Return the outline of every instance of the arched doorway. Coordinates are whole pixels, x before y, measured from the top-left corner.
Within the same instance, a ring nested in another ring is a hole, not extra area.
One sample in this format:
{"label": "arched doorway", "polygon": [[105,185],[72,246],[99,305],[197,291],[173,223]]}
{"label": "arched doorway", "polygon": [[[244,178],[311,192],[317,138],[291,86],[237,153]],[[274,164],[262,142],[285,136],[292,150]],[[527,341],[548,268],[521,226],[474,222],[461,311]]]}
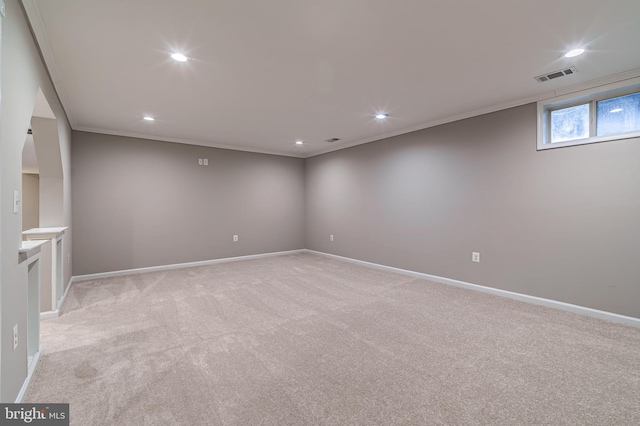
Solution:
{"label": "arched doorway", "polygon": [[[64,223],[64,179],[58,132],[58,122],[42,91],[38,89],[36,96],[29,130],[25,138],[22,160],[22,196],[23,230],[28,232],[34,229],[41,229],[62,227]],[[59,302],[63,294],[62,253],[62,242],[56,243],[55,238],[52,242],[52,259],[43,260],[41,266],[52,270],[52,277],[41,276],[40,299],[39,308],[40,312],[57,312]],[[43,234],[42,238],[37,236],[33,239],[49,239]]]}

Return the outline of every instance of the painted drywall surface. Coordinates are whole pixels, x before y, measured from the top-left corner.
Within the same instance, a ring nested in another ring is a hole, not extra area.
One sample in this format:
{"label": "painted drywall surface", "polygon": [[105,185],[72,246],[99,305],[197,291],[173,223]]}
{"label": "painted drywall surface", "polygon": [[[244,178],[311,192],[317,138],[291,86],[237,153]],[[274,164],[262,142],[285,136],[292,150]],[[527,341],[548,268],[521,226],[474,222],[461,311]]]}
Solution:
{"label": "painted drywall surface", "polygon": [[22,227],[23,231],[26,230],[39,227],[39,175],[35,174],[30,174],[22,173],[22,210],[23,214],[22,223]]}
{"label": "painted drywall surface", "polygon": [[[536,152],[536,105],[526,105],[306,159],[306,212],[307,248],[353,258],[636,317],[640,317],[640,261],[640,140],[634,139]],[[473,251],[480,252],[480,264],[471,261]]]}
{"label": "painted drywall surface", "polygon": [[[74,231],[74,275],[78,275],[215,259],[304,248],[304,163],[302,159],[170,143],[73,131],[72,169]],[[198,165],[199,158],[208,159],[209,166]],[[234,234],[239,236],[239,242],[231,241]]]}
{"label": "painted drywall surface", "polygon": [[[37,90],[40,86],[58,120],[63,173],[68,174],[70,161],[70,128],[65,114],[54,90],[35,44],[20,3],[16,0],[5,0],[7,16],[2,21],[1,93],[2,97],[0,136],[2,153],[0,157],[1,193],[0,207],[2,211],[0,226],[1,232],[2,262],[0,271],[0,328],[0,400],[5,403],[14,401],[27,375],[26,339],[27,321],[27,272],[25,263],[18,264],[18,251],[22,238],[22,210],[13,215],[12,197],[6,196],[22,188],[22,152],[34,105]],[[71,218],[69,182],[65,182],[65,202],[64,209],[65,225],[70,225]],[[13,350],[11,335],[14,324],[18,324],[19,344],[17,350]],[[70,268],[65,269],[65,283],[70,279]]]}
{"label": "painted drywall surface", "polygon": [[61,152],[58,136],[57,120],[33,116],[31,120],[31,125],[36,153],[38,160],[40,183],[40,227],[57,227],[64,226],[64,174],[62,169]]}

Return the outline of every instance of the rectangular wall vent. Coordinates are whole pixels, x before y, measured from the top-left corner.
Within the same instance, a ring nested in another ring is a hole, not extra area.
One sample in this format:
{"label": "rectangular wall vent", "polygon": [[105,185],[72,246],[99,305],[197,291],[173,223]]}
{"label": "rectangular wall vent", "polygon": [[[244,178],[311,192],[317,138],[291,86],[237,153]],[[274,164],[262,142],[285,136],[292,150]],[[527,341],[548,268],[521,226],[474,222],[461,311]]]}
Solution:
{"label": "rectangular wall vent", "polygon": [[569,67],[564,69],[535,77],[533,78],[539,82],[544,82],[565,76],[570,75],[577,73],[577,69],[574,67]]}
{"label": "rectangular wall vent", "polygon": [[340,140],[340,138],[337,138],[333,137],[335,138],[326,139],[325,142],[331,143],[336,142]]}

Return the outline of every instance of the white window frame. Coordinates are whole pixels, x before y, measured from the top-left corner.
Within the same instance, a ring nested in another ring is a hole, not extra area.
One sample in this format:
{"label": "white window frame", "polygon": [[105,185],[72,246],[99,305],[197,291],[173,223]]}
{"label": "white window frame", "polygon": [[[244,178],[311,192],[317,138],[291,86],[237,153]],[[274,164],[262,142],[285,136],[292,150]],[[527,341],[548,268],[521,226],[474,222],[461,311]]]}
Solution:
{"label": "white window frame", "polygon": [[553,143],[550,142],[550,119],[552,111],[578,105],[589,103],[590,107],[590,135],[595,135],[596,125],[596,101],[638,92],[640,88],[640,77],[616,83],[609,84],[590,89],[542,100],[537,103],[538,110],[537,115],[537,150],[542,150],[618,140],[640,138],[640,130],[603,136],[593,136],[586,138]]}

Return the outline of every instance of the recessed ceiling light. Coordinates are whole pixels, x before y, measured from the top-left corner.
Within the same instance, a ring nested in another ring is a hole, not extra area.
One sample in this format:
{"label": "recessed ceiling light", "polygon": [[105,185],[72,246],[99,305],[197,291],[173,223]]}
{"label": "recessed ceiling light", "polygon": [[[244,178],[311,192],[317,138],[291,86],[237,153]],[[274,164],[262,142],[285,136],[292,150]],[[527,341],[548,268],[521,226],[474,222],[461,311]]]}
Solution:
{"label": "recessed ceiling light", "polygon": [[303,145],[303,141],[299,140],[297,142],[296,140],[296,145]]}
{"label": "recessed ceiling light", "polygon": [[380,120],[384,119],[388,117],[388,114],[384,113],[378,113],[380,114],[376,114],[375,118],[379,120]]}
{"label": "recessed ceiling light", "polygon": [[616,108],[609,111],[611,113],[617,113],[623,111],[623,108]]}
{"label": "recessed ceiling light", "polygon": [[155,118],[151,116],[144,116],[143,119],[147,121],[155,121]]}
{"label": "recessed ceiling light", "polygon": [[569,58],[575,57],[580,55],[584,53],[586,49],[584,48],[578,48],[571,50],[564,54],[564,57]]}
{"label": "recessed ceiling light", "polygon": [[188,59],[188,57],[181,53],[176,52],[171,54],[171,58],[179,62],[186,62]]}

